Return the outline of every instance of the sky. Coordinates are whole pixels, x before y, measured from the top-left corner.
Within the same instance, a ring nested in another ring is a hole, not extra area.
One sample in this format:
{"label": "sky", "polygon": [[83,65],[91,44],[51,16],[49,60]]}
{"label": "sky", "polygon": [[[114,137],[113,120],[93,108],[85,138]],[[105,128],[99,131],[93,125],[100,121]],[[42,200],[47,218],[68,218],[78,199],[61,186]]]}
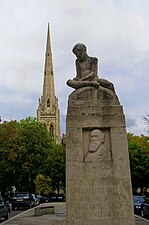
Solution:
{"label": "sky", "polygon": [[145,124],[143,120],[143,116],[149,113],[149,101],[148,97],[149,75],[149,0],[59,0],[0,0],[0,101],[0,114],[2,121],[7,120],[17,120],[24,119],[29,116],[35,117],[38,104],[38,100],[42,93],[47,31],[48,23],[50,23],[51,42],[55,82],[55,91],[59,101],[59,105],[61,116],[61,133],[66,133],[66,119],[68,95],[74,90],[66,85],[67,80],[75,77],[75,57],[71,50],[76,43],[84,43],[87,47],[89,56],[97,57],[99,65],[98,74],[100,78],[104,78],[114,83],[116,91],[125,114],[127,127],[127,131],[138,135],[145,134]]}

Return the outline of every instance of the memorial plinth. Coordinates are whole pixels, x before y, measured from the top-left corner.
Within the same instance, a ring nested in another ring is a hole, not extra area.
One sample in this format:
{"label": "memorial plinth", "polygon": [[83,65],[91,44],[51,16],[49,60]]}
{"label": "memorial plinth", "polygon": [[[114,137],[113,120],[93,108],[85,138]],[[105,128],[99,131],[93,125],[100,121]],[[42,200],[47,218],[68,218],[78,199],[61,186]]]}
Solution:
{"label": "memorial plinth", "polygon": [[66,208],[67,212],[66,217],[66,224],[69,225],[135,225],[133,210],[131,187],[129,161],[127,138],[124,113],[115,92],[105,87],[100,86],[98,87],[81,87],[71,93],[69,97],[66,124]]}

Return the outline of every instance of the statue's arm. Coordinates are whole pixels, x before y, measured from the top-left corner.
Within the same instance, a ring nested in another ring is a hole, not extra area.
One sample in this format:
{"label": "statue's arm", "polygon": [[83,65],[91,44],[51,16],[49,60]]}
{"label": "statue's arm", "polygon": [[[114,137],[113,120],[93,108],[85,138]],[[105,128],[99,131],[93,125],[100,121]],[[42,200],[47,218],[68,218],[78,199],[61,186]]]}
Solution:
{"label": "statue's arm", "polygon": [[93,63],[92,64],[92,70],[94,74],[94,77],[95,79],[98,78],[98,59],[94,57],[95,58],[92,58]]}
{"label": "statue's arm", "polygon": [[84,77],[79,80],[83,81],[89,81],[94,80],[94,72],[93,71]]}
{"label": "statue's arm", "polygon": [[77,59],[76,62],[76,78],[72,79],[75,80],[80,80],[81,77],[81,73],[79,63]]}

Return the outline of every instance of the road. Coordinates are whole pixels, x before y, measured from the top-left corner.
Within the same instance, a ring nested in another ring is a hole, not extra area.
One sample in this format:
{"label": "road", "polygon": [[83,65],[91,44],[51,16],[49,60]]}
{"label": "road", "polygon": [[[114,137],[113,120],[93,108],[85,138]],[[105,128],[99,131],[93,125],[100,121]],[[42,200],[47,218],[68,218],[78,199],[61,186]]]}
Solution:
{"label": "road", "polygon": [[[14,210],[16,211],[11,211],[10,218],[11,218],[25,211],[26,210]],[[4,219],[2,218],[0,218],[0,223],[4,222]]]}

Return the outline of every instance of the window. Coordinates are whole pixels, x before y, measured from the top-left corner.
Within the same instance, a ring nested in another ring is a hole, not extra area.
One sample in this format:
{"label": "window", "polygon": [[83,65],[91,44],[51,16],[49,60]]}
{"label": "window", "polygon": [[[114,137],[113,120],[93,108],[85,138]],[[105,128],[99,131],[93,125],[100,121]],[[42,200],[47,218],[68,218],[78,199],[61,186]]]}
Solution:
{"label": "window", "polygon": [[48,97],[47,102],[47,107],[50,107],[50,99]]}
{"label": "window", "polygon": [[54,135],[54,127],[51,123],[50,128],[50,134],[53,135]]}

